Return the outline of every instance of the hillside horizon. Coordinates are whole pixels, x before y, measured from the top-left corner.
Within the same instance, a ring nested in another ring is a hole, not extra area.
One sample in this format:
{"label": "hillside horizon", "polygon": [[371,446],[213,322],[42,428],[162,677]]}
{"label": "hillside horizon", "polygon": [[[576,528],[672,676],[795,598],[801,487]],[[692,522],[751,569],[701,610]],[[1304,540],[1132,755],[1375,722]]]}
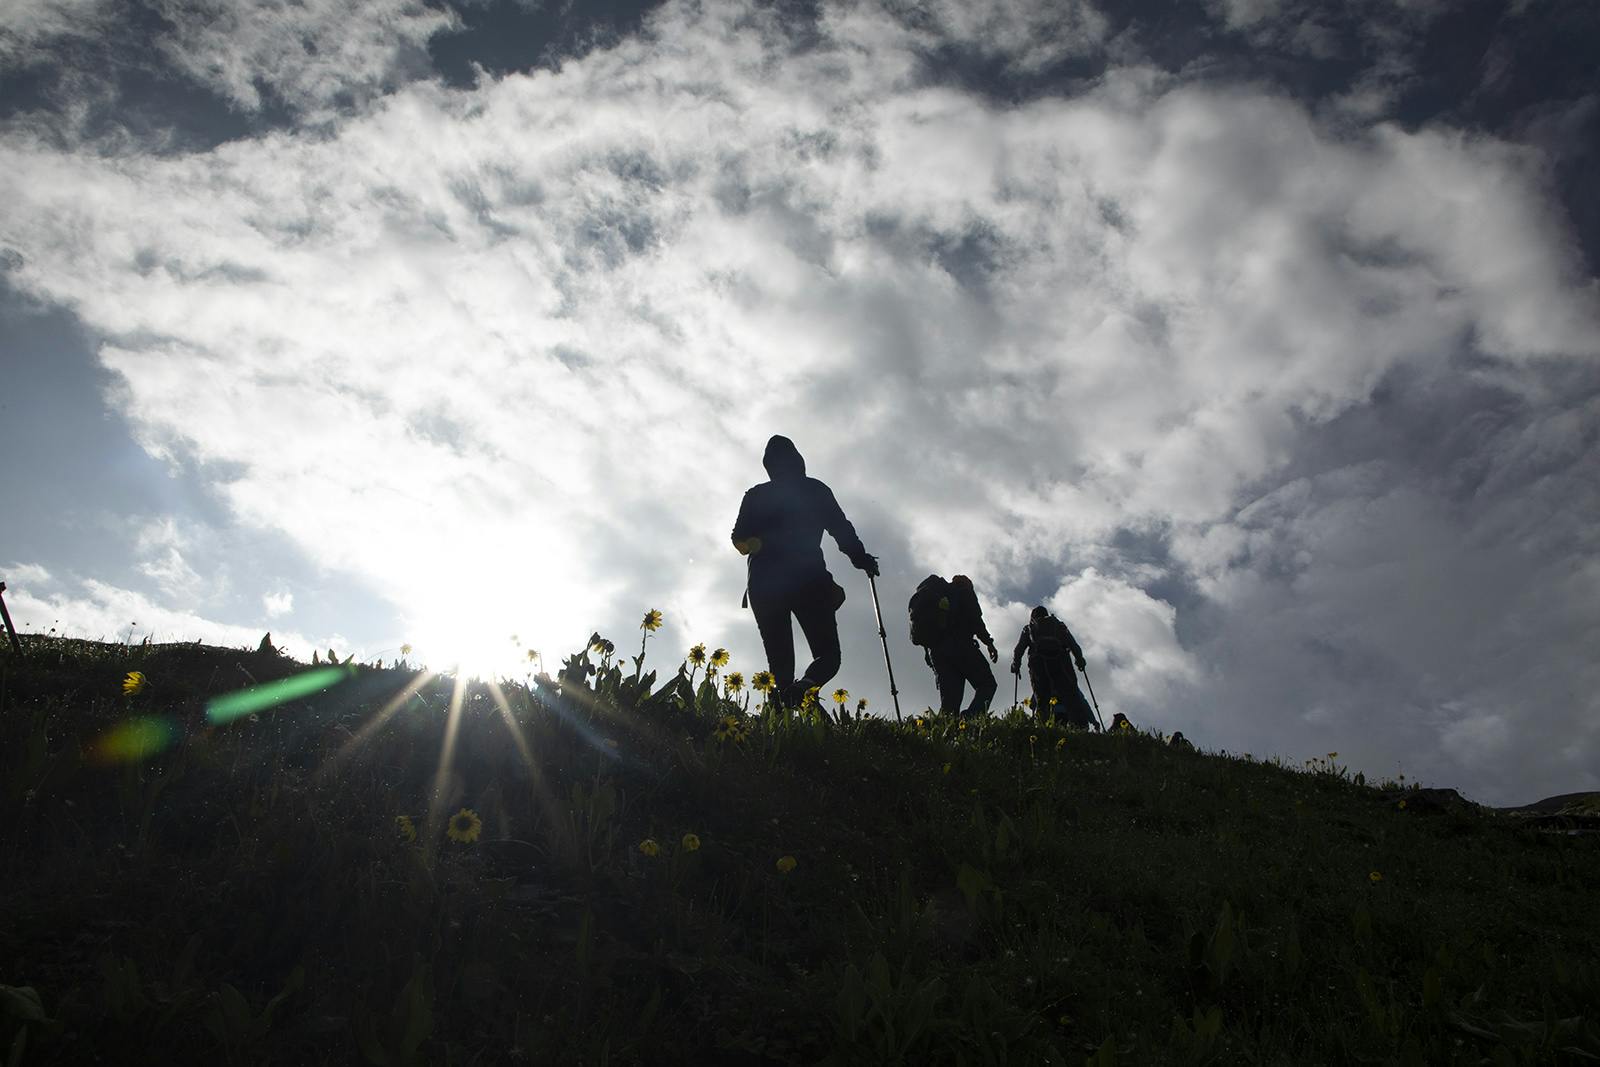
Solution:
{"label": "hillside horizon", "polygon": [[[1600,797],[1600,790],[1574,790],[1548,794],[1537,799],[1513,804],[1484,804],[1448,782],[1426,783],[1401,775],[1376,780],[1455,792],[1470,803],[1503,813],[1545,811],[1556,801],[1576,803],[1590,797]],[[1303,758],[1297,761],[1274,752],[1261,756],[1230,749],[1224,745],[1198,743],[1185,731],[1197,750],[1218,756],[1240,758],[1289,769],[1304,769],[1315,765],[1313,761],[1326,760],[1328,756]],[[356,654],[312,649],[308,659],[298,659],[285,649],[274,645],[275,653],[286,662],[309,668],[319,663],[354,662],[368,668],[383,664],[381,657],[358,661]],[[252,652],[251,646],[212,645],[198,639],[190,641],[147,641],[135,647],[152,651],[168,648],[197,647],[219,652]],[[136,646],[103,638],[86,638],[18,632],[23,641],[72,642],[128,649]],[[469,672],[465,673],[466,680],[479,682],[520,680],[525,685],[545,669],[542,659],[518,678],[514,674],[500,673],[487,677]],[[405,655],[396,655],[390,661],[391,665],[406,660],[408,668],[440,677],[452,677],[457,673],[449,668],[434,669],[420,659],[412,664]],[[892,719],[892,707],[869,707],[867,714],[877,718]],[[933,713],[932,707],[913,708],[906,706],[901,709],[904,717]],[[990,708],[991,717],[1006,715],[1013,706],[999,706],[1001,694],[997,694],[997,706]],[[266,631],[263,637],[271,641],[271,631]],[[1109,721],[1111,712],[1104,716]]]}

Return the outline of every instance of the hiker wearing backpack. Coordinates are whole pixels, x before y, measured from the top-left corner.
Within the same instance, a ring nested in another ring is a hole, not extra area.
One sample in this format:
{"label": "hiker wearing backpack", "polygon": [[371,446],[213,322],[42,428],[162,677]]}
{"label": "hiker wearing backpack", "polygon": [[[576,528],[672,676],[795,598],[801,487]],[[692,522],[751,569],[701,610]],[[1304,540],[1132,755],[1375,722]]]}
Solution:
{"label": "hiker wearing backpack", "polygon": [[[1037,606],[1032,611],[1015,649],[1011,669],[1012,674],[1020,674],[1023,652],[1028,651],[1028,664],[1036,717],[1043,718],[1053,714],[1064,717],[1069,725],[1096,727],[1097,723],[1092,711],[1078,687],[1076,671],[1085,669],[1086,663],[1080,646],[1066,626],[1043,606]],[[1052,712],[1052,697],[1056,701]]]}
{"label": "hiker wearing backpack", "polygon": [[[827,569],[821,546],[822,533],[828,532],[853,565],[874,577],[879,573],[876,557],[868,554],[827,484],[807,476],[803,458],[789,438],[777,434],[769,440],[762,460],[770,479],[746,491],[732,534],[733,545],[747,558],[748,576],[746,602],[754,614],[781,701],[795,707],[810,688],[823,686],[840,670],[841,656],[836,614],[846,595]],[[814,659],[797,680],[792,620],[798,621]]]}
{"label": "hiker wearing backpack", "polygon": [[980,640],[987,648],[990,662],[998,662],[998,651],[984,623],[980,606],[971,579],[964,575],[957,575],[948,582],[938,575],[931,575],[921,583],[908,604],[911,626],[911,641],[925,648],[925,660],[934,671],[942,712],[950,714],[960,711],[966,685],[972,684],[973,700],[963,713],[967,716],[985,716],[998,685],[977,644]]}

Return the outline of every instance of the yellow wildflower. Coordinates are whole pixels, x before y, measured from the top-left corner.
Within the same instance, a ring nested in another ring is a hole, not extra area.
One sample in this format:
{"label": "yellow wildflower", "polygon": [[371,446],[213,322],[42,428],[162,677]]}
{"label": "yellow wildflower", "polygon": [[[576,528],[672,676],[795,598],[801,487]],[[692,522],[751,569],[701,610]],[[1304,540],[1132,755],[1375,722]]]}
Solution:
{"label": "yellow wildflower", "polygon": [[1369,881],[1374,884],[1381,882],[1383,879],[1382,873],[1374,870],[1369,873]]}
{"label": "yellow wildflower", "polygon": [[1058,697],[1052,696],[1049,700],[1049,706],[1053,708],[1058,704]]}
{"label": "yellow wildflower", "polygon": [[967,722],[963,721],[958,723],[957,732],[964,732],[967,730],[968,726]]}
{"label": "yellow wildflower", "polygon": [[413,821],[409,815],[397,815],[395,820],[398,833],[402,840],[408,843],[416,842],[418,834]]}
{"label": "yellow wildflower", "polygon": [[729,693],[738,693],[743,689],[744,683],[744,679],[741,672],[732,672],[725,677],[725,685]]}
{"label": "yellow wildflower", "polygon": [[663,622],[663,615],[659,610],[651,609],[646,612],[640,627],[649,632],[654,632],[660,628]]}
{"label": "yellow wildflower", "polygon": [[707,656],[704,644],[697,644],[690,649],[687,658],[690,663],[696,667],[704,665]]}
{"label": "yellow wildflower", "polygon": [[1066,744],[1066,739],[1067,738],[1063,737],[1058,739],[1055,746],[1058,750],[1064,748]]}
{"label": "yellow wildflower", "polygon": [[858,699],[856,709],[858,713],[864,712],[868,706],[868,699],[864,697]]}
{"label": "yellow wildflower", "polygon": [[681,843],[683,850],[687,852],[697,851],[701,846],[701,842],[697,835],[690,833],[686,833],[683,837]]}
{"label": "yellow wildflower", "polygon": [[768,671],[763,670],[755,674],[752,678],[752,687],[763,693],[769,693],[775,686],[775,680],[772,674]]}
{"label": "yellow wildflower", "polygon": [[948,775],[952,769],[952,762],[946,762],[943,766],[943,773]]}
{"label": "yellow wildflower", "polygon": [[1035,744],[1037,740],[1037,735],[1034,734],[1030,734],[1028,739],[1031,746]]}
{"label": "yellow wildflower", "polygon": [[464,844],[475,842],[480,836],[482,823],[477,813],[470,809],[462,808],[450,819],[447,830],[447,836],[453,841]]}
{"label": "yellow wildflower", "polygon": [[541,659],[540,654],[537,650],[531,649],[526,649],[526,658],[530,663]]}
{"label": "yellow wildflower", "polygon": [[147,683],[147,678],[141,671],[132,671],[127,674],[122,683],[123,692],[125,696],[133,696],[143,691]]}
{"label": "yellow wildflower", "polygon": [[785,855],[777,860],[775,865],[778,872],[782,874],[787,874],[794,870],[797,865],[797,860],[791,855]]}
{"label": "yellow wildflower", "polygon": [[656,857],[661,851],[660,845],[652,838],[647,838],[639,843],[638,847],[641,853],[648,857]]}
{"label": "yellow wildflower", "polygon": [[1339,752],[1331,752],[1327,754],[1327,758],[1331,760],[1337,758]]}
{"label": "yellow wildflower", "polygon": [[849,701],[849,693],[845,688],[840,688],[833,691],[832,698],[837,705],[843,706]]}
{"label": "yellow wildflower", "polygon": [[413,647],[408,643],[402,645],[400,648],[400,652],[402,656],[408,656],[413,652]]}
{"label": "yellow wildflower", "polygon": [[1403,799],[1398,802],[1398,810],[1406,810],[1407,806],[1407,801]]}
{"label": "yellow wildflower", "polygon": [[727,650],[719,647],[711,653],[711,662],[714,667],[721,668],[726,666],[729,662],[730,656]]}

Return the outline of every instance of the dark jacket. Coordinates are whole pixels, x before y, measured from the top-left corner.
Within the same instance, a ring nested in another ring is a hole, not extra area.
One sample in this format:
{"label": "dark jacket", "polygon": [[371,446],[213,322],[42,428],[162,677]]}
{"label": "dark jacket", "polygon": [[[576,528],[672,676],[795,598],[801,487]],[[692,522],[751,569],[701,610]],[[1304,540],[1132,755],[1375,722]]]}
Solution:
{"label": "dark jacket", "polygon": [[1030,665],[1038,654],[1038,637],[1045,636],[1052,637],[1061,646],[1059,653],[1070,653],[1073,659],[1081,663],[1084,659],[1081,647],[1064,623],[1051,614],[1040,618],[1031,620],[1024,628],[1014,651],[1013,663],[1020,663],[1024,651],[1030,650]]}
{"label": "dark jacket", "polygon": [[793,442],[781,435],[770,438],[763,459],[770,480],[746,491],[732,534],[732,542],[742,550],[749,549],[749,585],[753,595],[791,595],[830,580],[821,548],[822,533],[828,532],[855,566],[863,568],[870,557],[827,484],[806,476],[804,461]]}

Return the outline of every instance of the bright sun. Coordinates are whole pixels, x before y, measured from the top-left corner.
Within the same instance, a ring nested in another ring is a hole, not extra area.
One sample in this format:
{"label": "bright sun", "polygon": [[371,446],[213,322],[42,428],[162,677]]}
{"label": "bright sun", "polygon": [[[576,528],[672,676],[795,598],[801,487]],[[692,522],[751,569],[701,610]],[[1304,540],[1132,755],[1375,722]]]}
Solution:
{"label": "bright sun", "polygon": [[543,671],[556,672],[564,655],[581,646],[588,633],[555,611],[517,607],[511,611],[506,604],[487,600],[474,603],[467,601],[430,611],[423,620],[414,620],[407,630],[407,641],[414,648],[410,660],[437,672],[460,673],[466,677],[519,679]]}
{"label": "bright sun", "polygon": [[565,656],[583,645],[604,605],[595,601],[606,592],[569,562],[573,555],[549,530],[525,529],[518,531],[517,548],[503,540],[479,544],[465,537],[448,564],[432,571],[436,576],[406,605],[407,617],[400,638],[414,649],[409,661],[439,672],[459,672],[467,677],[521,679],[543,670],[555,674]]}

